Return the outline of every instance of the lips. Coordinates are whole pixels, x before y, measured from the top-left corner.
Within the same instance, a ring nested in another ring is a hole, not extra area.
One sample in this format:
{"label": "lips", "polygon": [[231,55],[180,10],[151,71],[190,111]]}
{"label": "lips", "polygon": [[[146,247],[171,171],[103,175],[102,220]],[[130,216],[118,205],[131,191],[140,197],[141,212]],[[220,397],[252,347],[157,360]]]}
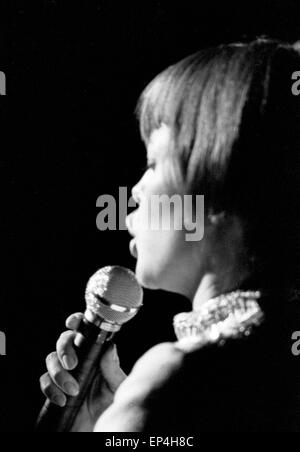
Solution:
{"label": "lips", "polygon": [[137,259],[138,255],[137,248],[136,240],[135,238],[131,240],[129,246],[131,255],[135,258]]}

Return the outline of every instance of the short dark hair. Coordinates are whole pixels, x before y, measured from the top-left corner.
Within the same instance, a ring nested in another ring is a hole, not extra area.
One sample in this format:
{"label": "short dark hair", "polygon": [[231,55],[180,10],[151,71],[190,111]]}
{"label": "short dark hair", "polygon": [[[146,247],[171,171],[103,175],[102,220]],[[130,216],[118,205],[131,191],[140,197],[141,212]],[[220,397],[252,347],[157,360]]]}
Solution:
{"label": "short dark hair", "polygon": [[137,110],[140,123],[141,136],[147,143],[152,131],[164,123],[170,126],[173,140],[172,155],[189,193],[205,195],[206,209],[238,215],[244,223],[246,242],[258,273],[262,272],[269,266],[273,284],[278,259],[285,261],[284,275],[278,267],[279,276],[287,281],[300,279],[299,261],[300,257],[300,212],[299,208],[300,190],[300,97],[292,93],[292,74],[300,68],[300,57],[297,45],[264,38],[259,38],[248,43],[235,43],[202,50],[171,66],[155,78],[142,93]]}

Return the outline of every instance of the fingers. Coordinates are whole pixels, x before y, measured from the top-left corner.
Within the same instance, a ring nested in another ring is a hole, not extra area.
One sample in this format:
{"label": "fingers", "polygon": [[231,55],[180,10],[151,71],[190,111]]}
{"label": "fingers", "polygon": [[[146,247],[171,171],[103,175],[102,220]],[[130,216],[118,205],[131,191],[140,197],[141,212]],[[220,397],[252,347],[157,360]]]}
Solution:
{"label": "fingers", "polygon": [[[77,382],[70,373],[65,370],[60,361],[58,357],[57,353],[54,352],[49,355],[46,360],[47,370],[48,370],[49,376],[53,383],[55,385],[62,391],[66,394],[70,396],[77,396],[79,392],[79,386]],[[48,388],[48,389],[50,393],[50,389]],[[51,392],[53,389],[51,387]]]}
{"label": "fingers", "polygon": [[[59,339],[57,343],[57,353],[60,361],[63,366],[66,370],[73,370],[77,366],[78,362],[77,356],[74,349],[73,343],[75,335],[74,331],[67,331],[62,334]],[[84,316],[82,313],[75,313],[70,316],[66,321],[66,326],[71,330],[76,330],[78,327]]]}
{"label": "fingers", "polygon": [[102,376],[113,393],[117,390],[120,385],[124,380],[127,377],[120,367],[119,357],[118,357],[116,345],[112,343],[103,356],[100,365],[100,369]]}
{"label": "fingers", "polygon": [[68,317],[68,318],[66,321],[66,327],[71,330],[76,330],[84,316],[84,314],[80,313],[75,313]]}
{"label": "fingers", "polygon": [[66,403],[67,399],[65,395],[52,381],[49,374],[47,373],[40,378],[40,385],[41,389],[44,394],[52,403],[61,407],[64,407]]}
{"label": "fingers", "polygon": [[70,316],[66,321],[66,327],[72,331],[67,331],[62,334],[57,342],[57,352],[52,353],[47,357],[46,362],[48,373],[44,374],[40,379],[40,383],[41,389],[45,396],[53,403],[62,407],[66,404],[67,399],[66,395],[71,396],[76,396],[79,392],[79,386],[77,382],[68,371],[72,370],[78,365],[78,359],[74,347],[75,330],[77,329],[84,315],[81,313],[77,313]]}
{"label": "fingers", "polygon": [[67,370],[72,370],[76,367],[78,363],[78,359],[76,353],[74,349],[74,340],[76,333],[73,331],[67,331],[62,333],[59,339],[58,339],[56,348],[58,357],[63,367]]}

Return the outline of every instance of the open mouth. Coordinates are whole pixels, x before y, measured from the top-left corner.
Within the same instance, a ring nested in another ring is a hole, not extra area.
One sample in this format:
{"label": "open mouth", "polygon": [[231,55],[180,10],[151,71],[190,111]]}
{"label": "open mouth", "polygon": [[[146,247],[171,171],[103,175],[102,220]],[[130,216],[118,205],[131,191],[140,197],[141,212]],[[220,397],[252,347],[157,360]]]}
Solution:
{"label": "open mouth", "polygon": [[131,240],[129,246],[131,255],[135,258],[137,259],[138,255],[137,248],[136,240],[135,238]]}

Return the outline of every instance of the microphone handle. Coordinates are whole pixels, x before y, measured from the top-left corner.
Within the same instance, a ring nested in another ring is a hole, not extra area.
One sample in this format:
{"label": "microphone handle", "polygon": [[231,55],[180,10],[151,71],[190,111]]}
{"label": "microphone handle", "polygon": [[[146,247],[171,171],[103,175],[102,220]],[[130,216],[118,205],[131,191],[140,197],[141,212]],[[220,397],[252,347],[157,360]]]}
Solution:
{"label": "microphone handle", "polygon": [[95,377],[99,370],[99,361],[104,352],[107,342],[111,340],[114,334],[101,329],[89,322],[84,318],[81,323],[75,341],[74,347],[78,357],[78,365],[74,371],[70,372],[79,383],[80,393],[75,397],[71,397],[67,396],[67,403],[63,408],[53,404],[48,400],[45,403],[38,418],[36,426],[36,432],[70,432],[73,426],[77,416],[86,398],[89,389]]}

